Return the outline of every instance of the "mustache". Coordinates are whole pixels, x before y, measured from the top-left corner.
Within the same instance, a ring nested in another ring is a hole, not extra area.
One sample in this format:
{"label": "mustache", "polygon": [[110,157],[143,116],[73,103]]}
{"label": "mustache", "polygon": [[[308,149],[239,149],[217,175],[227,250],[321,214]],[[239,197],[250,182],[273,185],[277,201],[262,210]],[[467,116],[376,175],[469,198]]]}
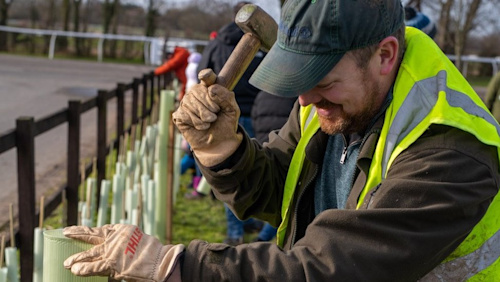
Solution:
{"label": "mustache", "polygon": [[331,102],[324,99],[322,99],[322,100],[314,104],[317,107],[315,108],[326,109],[330,109],[338,105],[336,104]]}

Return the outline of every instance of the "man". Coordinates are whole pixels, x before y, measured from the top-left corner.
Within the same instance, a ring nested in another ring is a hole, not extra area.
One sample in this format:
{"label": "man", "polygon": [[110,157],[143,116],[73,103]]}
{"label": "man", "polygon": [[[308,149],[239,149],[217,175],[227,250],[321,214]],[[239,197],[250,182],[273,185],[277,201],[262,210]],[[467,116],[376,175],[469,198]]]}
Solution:
{"label": "man", "polygon": [[[174,115],[176,124],[190,144],[205,176],[219,198],[229,203],[234,212],[244,218],[253,214],[278,226],[278,246],[268,243],[256,243],[234,247],[193,241],[183,253],[182,281],[417,281],[495,281],[499,276],[499,168],[500,128],[468,83],[427,35],[414,28],[403,29],[403,8],[398,0],[316,1],[288,0],[284,6],[277,41],[250,80],[255,85],[275,95],[299,97],[285,126],[276,134],[271,134],[269,143],[263,146],[248,138],[236,124],[238,113],[232,93],[216,84],[207,88],[199,84],[184,99]],[[180,266],[171,259],[168,264],[176,269]],[[251,187],[247,179],[260,179]],[[85,234],[68,229],[65,234]]]}

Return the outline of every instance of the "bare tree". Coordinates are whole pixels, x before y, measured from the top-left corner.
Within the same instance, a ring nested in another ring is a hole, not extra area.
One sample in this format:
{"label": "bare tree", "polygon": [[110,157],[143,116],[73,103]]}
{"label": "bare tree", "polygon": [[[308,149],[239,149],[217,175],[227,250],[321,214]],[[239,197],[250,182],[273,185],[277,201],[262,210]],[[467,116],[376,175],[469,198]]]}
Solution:
{"label": "bare tree", "polygon": [[[62,25],[63,31],[69,31],[70,16],[71,12],[71,7],[70,0],[62,0],[62,7],[61,5],[62,13]],[[66,37],[61,37],[58,41],[58,47],[63,50],[66,50],[68,45],[68,41]]]}
{"label": "bare tree", "polygon": [[458,13],[458,17],[455,18],[455,54],[457,57],[455,64],[460,70],[462,66],[462,62],[461,57],[463,53],[466,41],[469,33],[473,26],[474,21],[479,8],[482,4],[482,0],[459,0],[457,9]]}
{"label": "bare tree", "polygon": [[[74,0],[74,6],[73,4],[74,10],[74,15],[73,20],[74,24],[73,25],[73,29],[76,33],[80,31],[80,9],[82,1],[80,0]],[[77,37],[76,39],[75,37],[75,44],[76,54],[79,56],[83,55],[82,39]]]}
{"label": "bare tree", "polygon": [[[43,14],[44,20],[42,24],[42,25],[44,29],[55,29],[56,21],[57,21],[56,2],[55,0],[48,0],[46,4],[47,5],[46,9],[43,10],[47,11]],[[38,14],[38,10],[34,10],[36,11],[34,12]]]}
{"label": "bare tree", "polygon": [[445,53],[454,53],[457,57],[455,64],[460,69],[462,65],[461,56],[465,54],[465,49],[469,35],[472,30],[484,30],[492,21],[491,11],[485,11],[494,7],[498,6],[498,0],[439,0],[436,8],[436,0],[423,0],[422,4],[426,6],[435,8],[439,14],[439,18],[437,22],[438,33],[436,37],[436,42]]}
{"label": "bare tree", "polygon": [[157,18],[159,14],[158,7],[159,9],[159,5],[158,1],[154,0],[149,0],[148,3],[149,3],[147,9],[146,17],[145,36],[154,36],[156,31],[156,26]]}
{"label": "bare tree", "polygon": [[[120,7],[120,1],[118,0],[114,0],[113,4],[114,16],[112,20],[112,33],[117,35],[118,31],[119,15],[120,15],[119,11]],[[117,40],[112,40],[109,44],[109,55],[112,59],[117,57]]]}
{"label": "bare tree", "polygon": [[449,33],[448,28],[450,25],[450,17],[451,9],[454,3],[454,0],[441,0],[441,4],[440,15],[437,25],[438,32],[437,36],[436,41],[438,45],[442,50],[446,50],[446,44],[447,42],[451,42],[451,37]]}
{"label": "bare tree", "polygon": [[[56,0],[48,0],[48,1],[40,3],[36,6],[31,8],[31,13],[35,13],[35,16],[31,16],[35,19],[41,18],[37,20],[39,28],[52,30],[56,28],[57,17],[56,4]],[[49,49],[50,43],[50,37],[45,35],[44,40],[43,49],[43,53],[47,53]],[[33,46],[32,52],[35,52],[36,47],[34,47],[36,45],[36,41],[37,40],[33,39],[32,46]],[[38,11],[45,11],[39,17]],[[33,20],[32,26],[37,26],[35,20]]]}
{"label": "bare tree", "polygon": [[[8,13],[10,5],[12,4],[13,0],[0,0],[0,25],[7,25],[8,21]],[[7,51],[7,33],[5,32],[0,32],[0,51]]]}
{"label": "bare tree", "polygon": [[103,22],[103,33],[105,34],[109,33],[111,25],[114,15],[115,12],[114,7],[114,2],[112,2],[109,0],[105,0],[102,5],[103,7],[103,17],[104,15]]}

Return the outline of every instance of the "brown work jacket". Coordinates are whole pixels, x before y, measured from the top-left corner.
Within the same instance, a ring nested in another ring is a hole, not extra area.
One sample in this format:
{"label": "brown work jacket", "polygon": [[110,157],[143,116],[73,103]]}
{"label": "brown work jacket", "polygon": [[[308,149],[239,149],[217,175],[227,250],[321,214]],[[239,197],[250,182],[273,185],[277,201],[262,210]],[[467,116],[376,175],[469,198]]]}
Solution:
{"label": "brown work jacket", "polygon": [[[290,208],[292,212],[283,249],[271,242],[245,244],[233,247],[227,245],[196,240],[190,243],[185,253],[182,271],[182,281],[416,281],[434,268],[458,246],[484,214],[499,187],[500,175],[496,148],[485,145],[469,134],[455,128],[438,125],[432,126],[413,144],[396,158],[381,185],[366,196],[362,208],[356,209],[358,198],[364,186],[383,122],[383,115],[369,131],[361,147],[357,162],[356,177],[345,209],[328,209],[314,216],[314,184],[320,173],[327,142],[327,135],[319,131],[308,144],[303,169]],[[203,174],[212,186],[217,197],[227,203],[240,218],[258,217],[276,226],[280,223],[283,189],[290,161],[300,136],[298,103],[296,104],[288,121],[279,132],[271,133],[269,143],[262,146],[246,136],[229,168],[217,170],[201,167]]]}

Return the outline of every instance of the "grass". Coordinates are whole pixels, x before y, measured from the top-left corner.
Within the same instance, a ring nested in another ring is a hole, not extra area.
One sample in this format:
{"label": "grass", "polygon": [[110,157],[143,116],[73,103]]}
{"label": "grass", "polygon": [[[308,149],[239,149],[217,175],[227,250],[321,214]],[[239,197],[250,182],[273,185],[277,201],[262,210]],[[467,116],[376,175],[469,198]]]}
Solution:
{"label": "grass", "polygon": [[492,78],[491,76],[469,76],[471,77],[467,77],[468,82],[472,85],[470,86],[487,87],[488,85],[488,84]]}
{"label": "grass", "polygon": [[211,242],[223,242],[226,232],[226,223],[224,207],[220,201],[209,196],[195,200],[188,200],[184,198],[184,194],[192,190],[187,188],[191,180],[189,172],[181,176],[181,184],[174,208],[173,221],[173,230],[172,239],[174,244],[181,243],[187,245],[194,239],[199,239]]}
{"label": "grass", "polygon": [[[174,207],[173,220],[173,226],[172,243],[177,244],[181,243],[187,245],[194,239],[199,239],[211,242],[223,242],[226,232],[226,223],[224,207],[220,201],[209,196],[196,200],[188,200],[184,198],[184,194],[193,190],[186,188],[191,180],[191,174],[187,173],[181,176],[180,188],[176,198],[176,202]],[[44,227],[48,229],[62,228],[64,225],[62,221],[62,213],[63,215],[62,205],[60,205],[57,210],[48,217],[44,222]],[[246,237],[247,242],[251,240],[251,237]]]}

